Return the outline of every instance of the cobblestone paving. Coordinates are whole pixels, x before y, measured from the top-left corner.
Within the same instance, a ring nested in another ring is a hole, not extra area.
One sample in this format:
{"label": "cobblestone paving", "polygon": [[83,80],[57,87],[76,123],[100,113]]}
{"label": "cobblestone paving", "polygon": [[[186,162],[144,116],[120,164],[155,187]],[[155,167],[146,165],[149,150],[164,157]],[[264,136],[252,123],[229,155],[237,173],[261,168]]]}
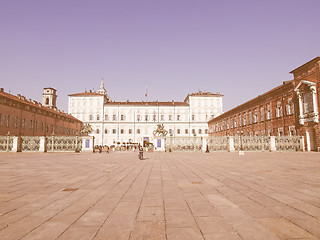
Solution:
{"label": "cobblestone paving", "polygon": [[179,239],[183,240],[212,239],[231,240],[242,239],[320,239],[320,153],[246,153],[243,157],[233,153],[148,153],[145,160],[139,161],[136,153],[126,152],[124,153],[81,154],[71,153],[0,153],[0,239],[46,240],[55,239],[78,240],[164,239]]}

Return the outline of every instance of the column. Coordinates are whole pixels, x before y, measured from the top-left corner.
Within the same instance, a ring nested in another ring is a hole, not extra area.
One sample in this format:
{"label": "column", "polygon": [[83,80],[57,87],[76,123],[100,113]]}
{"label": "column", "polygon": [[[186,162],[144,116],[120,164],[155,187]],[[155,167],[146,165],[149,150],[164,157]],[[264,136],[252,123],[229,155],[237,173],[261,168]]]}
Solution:
{"label": "column", "polygon": [[315,115],[314,117],[314,121],[318,123],[319,122],[318,113],[317,95],[316,92],[316,86],[311,86],[310,89],[312,91],[313,101],[313,111]]}
{"label": "column", "polygon": [[299,123],[303,125],[304,123],[303,118],[302,120],[303,116],[303,110],[302,97],[300,92],[298,90],[297,93],[299,104]]}

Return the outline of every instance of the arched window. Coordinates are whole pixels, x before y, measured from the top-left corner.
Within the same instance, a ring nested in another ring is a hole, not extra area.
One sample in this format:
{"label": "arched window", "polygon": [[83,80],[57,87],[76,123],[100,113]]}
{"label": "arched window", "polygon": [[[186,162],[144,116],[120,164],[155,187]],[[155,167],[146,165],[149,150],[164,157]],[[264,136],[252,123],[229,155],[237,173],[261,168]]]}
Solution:
{"label": "arched window", "polygon": [[49,98],[46,98],[46,105],[49,105]]}

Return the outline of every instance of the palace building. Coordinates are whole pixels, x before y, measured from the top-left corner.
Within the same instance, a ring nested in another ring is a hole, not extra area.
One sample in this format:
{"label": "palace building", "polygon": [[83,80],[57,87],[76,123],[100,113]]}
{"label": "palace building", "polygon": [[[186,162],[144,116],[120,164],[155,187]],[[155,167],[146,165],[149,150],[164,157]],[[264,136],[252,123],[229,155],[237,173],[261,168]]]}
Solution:
{"label": "palace building", "polygon": [[58,136],[67,136],[79,134],[82,127],[82,122],[74,117],[63,112],[57,109],[56,104],[56,99],[57,97],[55,88],[44,88],[43,97],[43,104],[40,103],[27,98],[19,94],[16,96],[5,92],[2,87],[0,90],[0,135],[6,135],[9,133],[13,136],[50,136],[54,134]]}
{"label": "palace building", "polygon": [[236,135],[240,134],[247,135],[267,135],[271,136],[292,135],[300,135],[305,137],[305,146],[308,151],[320,150],[320,136],[319,113],[319,105],[320,99],[319,95],[320,79],[320,57],[317,57],[290,72],[294,75],[294,80],[286,81],[281,85],[220,115],[209,121],[209,135],[216,136]]}
{"label": "palace building", "polygon": [[208,121],[212,118],[222,113],[222,95],[218,93],[204,92],[200,91],[196,93],[188,94],[183,102],[172,101],[168,102],[161,102],[157,101],[149,102],[133,102],[127,101],[123,102],[113,101],[107,94],[102,80],[100,88],[97,92],[90,91],[69,95],[68,113],[84,122],[84,124],[90,124],[93,129],[91,135],[95,137],[95,145],[111,145],[124,142],[139,143],[152,142],[154,136],[153,132],[161,122],[168,132],[168,136],[176,137],[185,136],[208,136]]}

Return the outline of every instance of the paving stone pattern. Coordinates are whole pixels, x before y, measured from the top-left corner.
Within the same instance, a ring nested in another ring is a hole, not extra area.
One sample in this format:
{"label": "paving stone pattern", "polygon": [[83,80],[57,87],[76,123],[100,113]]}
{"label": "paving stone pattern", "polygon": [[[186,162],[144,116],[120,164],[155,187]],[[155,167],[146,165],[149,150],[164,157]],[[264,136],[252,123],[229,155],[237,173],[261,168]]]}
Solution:
{"label": "paving stone pattern", "polygon": [[0,153],[0,239],[47,240],[56,239],[63,240],[84,240],[161,239],[176,240],[219,239],[223,240],[256,239],[270,240],[275,239],[320,239],[320,153],[250,153],[240,156],[236,153],[147,153],[144,160],[138,160],[136,153],[128,152],[119,153],[79,153]]}

